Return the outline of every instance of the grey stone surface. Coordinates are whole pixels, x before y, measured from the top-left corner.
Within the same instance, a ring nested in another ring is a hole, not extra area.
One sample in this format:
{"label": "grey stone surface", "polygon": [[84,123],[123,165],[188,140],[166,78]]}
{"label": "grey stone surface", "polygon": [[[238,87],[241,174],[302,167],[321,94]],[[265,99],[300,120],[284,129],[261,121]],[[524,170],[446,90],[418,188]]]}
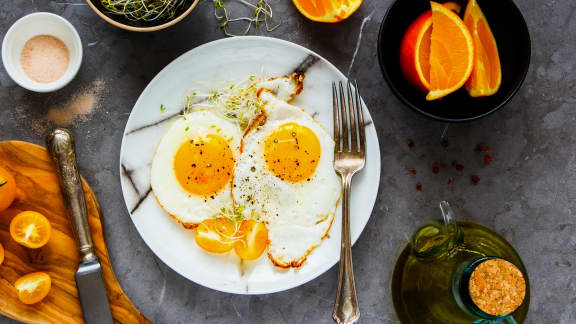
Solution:
{"label": "grey stone surface", "polygon": [[[418,224],[438,215],[437,202],[443,198],[451,201],[460,219],[474,221],[492,228],[502,234],[517,248],[529,271],[532,291],[528,323],[576,323],[576,114],[576,2],[551,0],[517,0],[531,31],[533,46],[532,64],[525,84],[516,97],[500,112],[471,124],[448,125],[431,121],[410,111],[391,93],[378,68],[376,42],[379,24],[392,0],[366,0],[358,12],[342,23],[322,25],[307,21],[288,0],[270,0],[286,23],[268,35],[301,44],[324,56],[344,72],[359,80],[365,100],[373,115],[380,139],[382,155],[382,174],[379,197],[370,221],[353,250],[362,323],[397,323],[390,296],[390,279],[395,259]],[[115,28],[102,21],[81,1],[51,1],[19,0],[0,2],[0,35],[4,34],[13,22],[26,14],[38,11],[49,11],[68,18],[79,31],[84,44],[84,61],[79,74],[69,86],[53,94],[36,94],[19,87],[0,68],[0,140],[15,139],[43,143],[43,136],[32,129],[34,119],[41,118],[49,106],[63,102],[73,93],[99,78],[105,81],[105,97],[100,108],[86,121],[81,121],[71,128],[76,136],[81,170],[94,189],[102,205],[106,236],[113,266],[121,284],[136,306],[155,323],[330,323],[337,278],[337,268],[332,269],[312,282],[286,292],[261,296],[240,296],[221,293],[196,285],[175,273],[155,257],[138,235],[123,202],[119,179],[118,158],[123,129],[134,102],[147,83],[168,63],[186,51],[204,43],[224,37],[212,15],[212,1],[205,0],[182,22],[167,30],[148,34],[132,33]],[[462,175],[443,170],[437,175],[431,171],[433,161],[450,162],[454,158],[466,166]],[[488,166],[483,165],[481,156],[473,151],[477,142],[489,145],[494,161]],[[442,134],[451,142],[447,150],[439,146]],[[472,186],[470,178],[473,173],[481,177],[480,183]],[[412,150],[405,145],[409,138],[416,142]],[[424,184],[421,192],[414,190],[417,182]],[[408,168],[417,168],[418,175],[410,175]],[[447,185],[448,177],[454,177],[454,184]],[[2,317],[0,323],[14,323]]]}

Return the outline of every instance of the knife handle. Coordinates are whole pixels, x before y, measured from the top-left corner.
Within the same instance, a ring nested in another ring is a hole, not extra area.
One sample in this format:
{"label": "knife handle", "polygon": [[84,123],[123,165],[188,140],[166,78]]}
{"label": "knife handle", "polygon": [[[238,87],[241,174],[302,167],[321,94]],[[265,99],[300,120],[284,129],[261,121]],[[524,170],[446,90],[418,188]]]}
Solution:
{"label": "knife handle", "polygon": [[56,164],[60,182],[60,186],[68,216],[74,232],[78,248],[80,253],[81,261],[86,261],[97,260],[95,253],[89,225],[85,198],[80,175],[78,171],[74,140],[72,134],[67,130],[62,128],[58,128],[46,137],[46,144],[52,158]]}

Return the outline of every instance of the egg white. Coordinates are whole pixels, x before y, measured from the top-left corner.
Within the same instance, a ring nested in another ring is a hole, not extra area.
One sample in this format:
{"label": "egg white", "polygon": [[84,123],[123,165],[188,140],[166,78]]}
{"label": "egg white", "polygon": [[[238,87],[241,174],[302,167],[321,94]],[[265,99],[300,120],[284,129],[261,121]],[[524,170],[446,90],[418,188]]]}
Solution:
{"label": "egg white", "polygon": [[[243,149],[237,164],[234,177],[233,195],[235,203],[245,208],[245,212],[266,223],[269,233],[269,257],[274,264],[281,267],[299,267],[314,248],[319,245],[330,229],[341,193],[340,177],[335,172],[333,166],[333,158],[334,142],[330,135],[306,112],[299,108],[277,98],[271,92],[263,91],[261,97],[267,117],[266,122],[253,128],[243,139]],[[264,157],[264,143],[268,135],[285,123],[294,123],[307,127],[315,133],[321,146],[321,155],[314,174],[309,180],[293,183],[281,180],[269,170]]]}
{"label": "egg white", "polygon": [[239,149],[242,133],[238,126],[209,110],[200,110],[184,115],[175,121],[162,138],[153,159],[151,167],[151,184],[152,190],[158,202],[166,212],[186,228],[192,228],[204,220],[212,217],[223,208],[230,209],[234,206],[230,193],[232,179],[218,192],[209,196],[194,195],[183,188],[176,177],[174,170],[174,157],[182,144],[193,139],[203,138],[211,134],[226,138],[236,160],[239,155]]}
{"label": "egg white", "polygon": [[271,78],[265,81],[261,82],[256,85],[259,89],[264,89],[274,94],[276,99],[290,103],[302,90],[303,86],[303,81],[306,75],[297,72],[290,75],[275,78]]}

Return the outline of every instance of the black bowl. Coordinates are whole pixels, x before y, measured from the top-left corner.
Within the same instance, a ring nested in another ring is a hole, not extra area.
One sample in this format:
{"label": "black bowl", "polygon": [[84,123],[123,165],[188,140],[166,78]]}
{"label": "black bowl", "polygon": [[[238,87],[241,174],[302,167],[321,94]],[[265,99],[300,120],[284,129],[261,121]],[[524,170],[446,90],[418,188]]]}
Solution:
{"label": "black bowl", "polygon": [[[477,0],[485,15],[491,28],[497,43],[502,69],[502,81],[501,86],[497,93],[489,97],[477,98],[470,97],[464,88],[439,100],[433,101],[426,101],[425,94],[419,91],[406,80],[400,68],[399,59],[400,44],[405,32],[411,23],[421,14],[430,8],[430,2],[423,0],[397,0],[389,9],[381,25],[378,42],[378,52],[380,65],[385,78],[395,94],[409,107],[418,112],[433,119],[445,122],[462,122],[475,120],[486,116],[496,111],[505,105],[517,92],[525,79],[529,66],[531,54],[531,41],[527,25],[521,13],[512,0]],[[462,13],[465,8],[466,1],[458,1],[463,5]]]}

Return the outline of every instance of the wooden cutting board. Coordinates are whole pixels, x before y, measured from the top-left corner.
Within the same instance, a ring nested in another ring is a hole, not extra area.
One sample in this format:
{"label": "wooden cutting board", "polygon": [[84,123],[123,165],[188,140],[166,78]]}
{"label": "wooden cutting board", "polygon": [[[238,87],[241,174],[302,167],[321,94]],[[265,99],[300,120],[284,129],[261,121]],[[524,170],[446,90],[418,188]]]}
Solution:
{"label": "wooden cutting board", "polygon": [[[0,313],[16,320],[28,323],[82,323],[83,319],[74,278],[79,262],[77,249],[71,226],[68,220],[59,187],[59,182],[55,168],[47,152],[43,147],[25,142],[9,141],[0,143],[0,165],[11,171],[15,178],[18,187],[17,198],[9,209],[0,213],[0,241],[5,247],[5,259],[0,268]],[[108,289],[108,296],[115,323],[152,323],[143,316],[124,293],[113,272],[106,247],[97,199],[87,183],[83,180],[90,225],[98,257],[102,266],[104,279]],[[41,213],[49,219],[52,225],[52,232],[50,240],[44,247],[35,250],[26,248],[13,241],[9,232],[9,225],[12,218],[18,213],[27,210],[33,210]],[[25,305],[19,301],[13,284],[21,275],[37,271],[47,272],[52,277],[52,288],[48,296],[40,303],[33,305]]]}

